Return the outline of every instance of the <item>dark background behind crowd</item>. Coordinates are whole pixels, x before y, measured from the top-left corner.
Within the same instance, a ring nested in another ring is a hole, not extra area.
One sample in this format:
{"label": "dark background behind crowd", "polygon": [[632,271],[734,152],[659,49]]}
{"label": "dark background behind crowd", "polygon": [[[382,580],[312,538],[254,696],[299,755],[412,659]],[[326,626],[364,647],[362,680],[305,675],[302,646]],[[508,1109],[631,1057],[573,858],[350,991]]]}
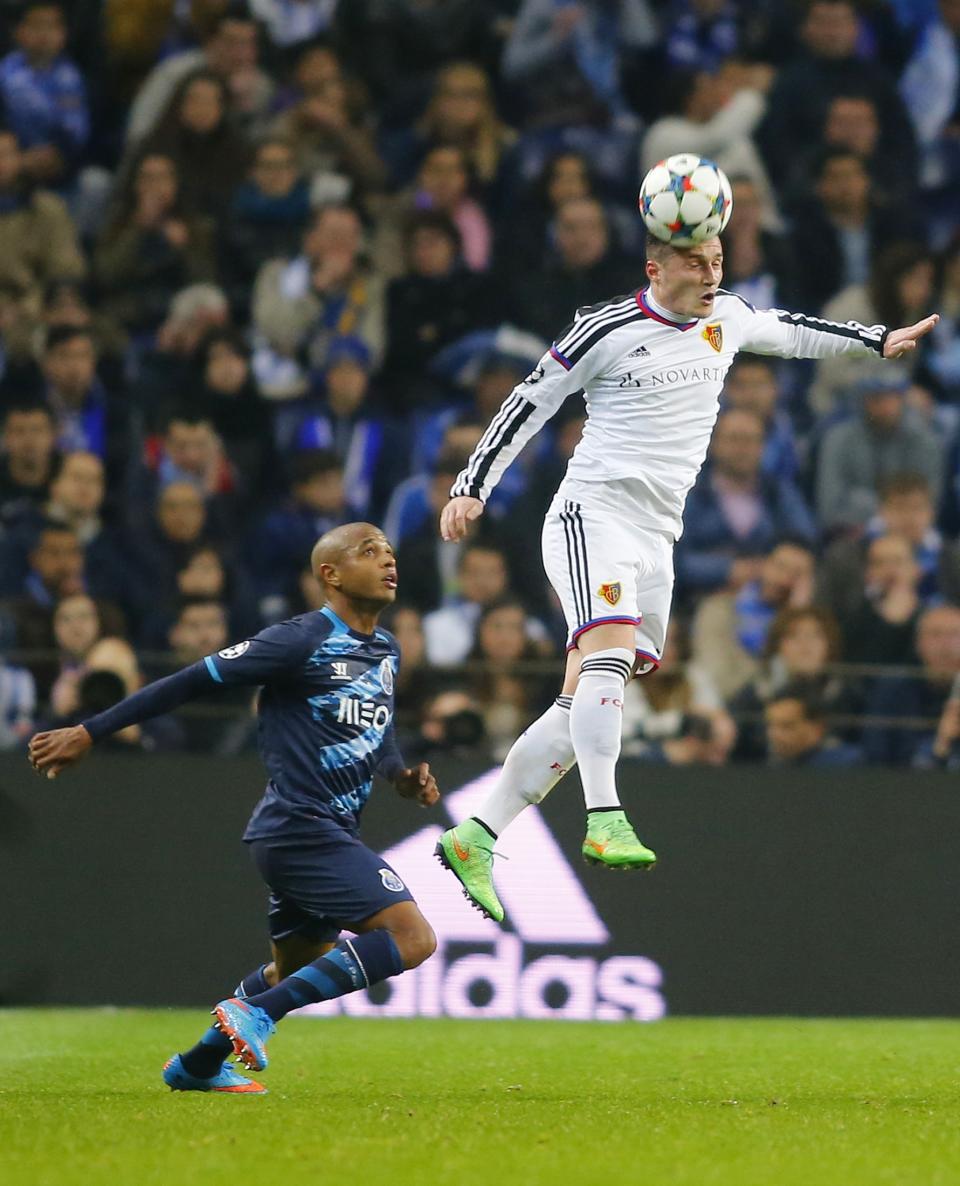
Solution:
{"label": "dark background behind crowd", "polygon": [[[960,765],[960,699],[951,698],[960,652],[960,0],[250,0],[76,0],[72,3],[0,3],[0,749],[21,747],[34,728],[77,721],[160,674],[320,602],[306,559],[319,533],[352,518],[381,522],[399,552],[401,598],[386,619],[405,651],[397,704],[401,741],[413,757],[451,748],[497,756],[554,695],[565,626],[539,562],[540,521],[583,427],[583,400],[574,398],[504,476],[475,535],[461,546],[438,541],[436,515],[487,421],[578,307],[643,285],[643,233],[634,202],[644,170],[673,151],[711,156],[731,177],[736,209],[725,236],[726,284],[756,304],[901,326],[937,309],[942,322],[905,366],[839,359],[812,364],[741,356],[730,374],[710,455],[690,499],[677,561],[676,613],[662,670],[627,689],[624,751],[656,763]],[[250,746],[256,723],[246,690],[126,731],[113,745],[230,754]]]}

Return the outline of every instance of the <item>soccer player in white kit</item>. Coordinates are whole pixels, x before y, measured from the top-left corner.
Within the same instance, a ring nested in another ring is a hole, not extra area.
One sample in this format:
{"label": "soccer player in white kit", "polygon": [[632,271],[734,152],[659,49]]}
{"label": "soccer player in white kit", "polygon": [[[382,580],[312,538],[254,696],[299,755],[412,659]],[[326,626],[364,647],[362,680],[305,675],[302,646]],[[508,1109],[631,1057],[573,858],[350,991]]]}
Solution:
{"label": "soccer player in white kit", "polygon": [[721,241],[716,238],[686,249],[648,240],[645,289],[579,310],[530,375],[509,394],[455,482],[439,523],[444,540],[461,540],[510,462],[571,394],[584,392],[587,424],[546,517],[542,537],[544,569],[561,602],[569,628],[567,664],[561,695],[514,743],[495,786],[477,815],[441,835],[436,856],[459,877],[469,901],[498,922],[505,916],[491,881],[493,841],[528,804],[540,802],[576,762],[588,811],[584,858],[613,868],[653,865],[656,855],[639,841],[621,807],[614,773],[620,750],[623,694],[629,678],[656,669],[662,654],[674,581],[672,552],[681,533],[684,503],[702,465],[717,417],[724,378],[738,350],[790,358],[820,358],[847,353],[893,359],[910,352],[938,321],[937,314],[902,329],[844,323],[776,310],[757,310],[743,298],[720,288],[723,260]]}

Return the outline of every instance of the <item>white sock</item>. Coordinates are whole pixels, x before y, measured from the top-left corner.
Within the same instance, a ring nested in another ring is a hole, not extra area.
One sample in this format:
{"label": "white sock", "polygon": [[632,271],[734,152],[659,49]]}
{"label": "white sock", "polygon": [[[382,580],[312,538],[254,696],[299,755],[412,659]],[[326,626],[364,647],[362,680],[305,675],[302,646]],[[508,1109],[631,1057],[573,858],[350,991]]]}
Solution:
{"label": "white sock", "polygon": [[583,660],[570,714],[570,729],[573,746],[579,766],[587,809],[619,807],[620,803],[616,787],[615,770],[621,747],[623,700],[625,686],[632,673],[634,654],[625,648],[612,648],[588,654]]}
{"label": "white sock", "polygon": [[570,737],[569,721],[571,696],[559,696],[546,712],[524,731],[510,749],[498,779],[476,817],[498,836],[528,805],[541,802],[557,783],[572,767],[576,761]]}

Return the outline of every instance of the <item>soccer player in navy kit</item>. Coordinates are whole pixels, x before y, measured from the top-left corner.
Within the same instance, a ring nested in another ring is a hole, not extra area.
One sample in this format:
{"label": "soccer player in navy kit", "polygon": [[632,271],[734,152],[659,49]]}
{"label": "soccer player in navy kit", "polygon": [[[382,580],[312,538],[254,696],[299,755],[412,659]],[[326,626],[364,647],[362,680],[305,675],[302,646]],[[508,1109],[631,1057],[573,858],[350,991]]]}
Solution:
{"label": "soccer player in navy kit", "polygon": [[[400,658],[396,639],[376,624],[381,611],[396,598],[397,570],[392,548],[378,527],[356,522],[332,530],[315,544],[310,564],[327,597],[325,607],[271,627],[148,686],[78,726],[35,734],[28,748],[34,769],[52,778],[84,756],[97,740],[224,685],[262,685],[259,701],[259,750],[270,777],[265,791],[243,835],[270,890],[269,921],[273,960],[243,979],[234,995],[214,1007],[216,1022],[191,1050],[172,1056],[163,1069],[163,1080],[175,1090],[263,1093],[262,1085],[237,1073],[227,1060],[232,1051],[245,1066],[261,1071],[267,1064],[265,1044],[277,1021],[297,1007],[362,989],[420,964],[436,950],[435,936],[397,872],[358,839],[359,818],[376,772],[393,782],[400,795],[431,807],[440,795],[427,763],[409,770],[398,752],[393,733],[393,690]],[[339,939],[341,929],[354,932],[354,938]]]}

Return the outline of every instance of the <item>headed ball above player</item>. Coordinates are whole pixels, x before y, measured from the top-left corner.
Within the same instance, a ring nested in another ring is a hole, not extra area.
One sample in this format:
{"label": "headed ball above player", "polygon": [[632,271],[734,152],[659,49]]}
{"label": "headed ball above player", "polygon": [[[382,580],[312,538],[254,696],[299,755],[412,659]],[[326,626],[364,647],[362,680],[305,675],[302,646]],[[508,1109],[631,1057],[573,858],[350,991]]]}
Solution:
{"label": "headed ball above player", "polygon": [[732,192],[729,181],[721,169],[711,161],[693,154],[676,154],[655,165],[645,176],[639,193],[639,208],[648,233],[657,239],[677,247],[693,246],[720,234],[727,225],[733,206]]}

